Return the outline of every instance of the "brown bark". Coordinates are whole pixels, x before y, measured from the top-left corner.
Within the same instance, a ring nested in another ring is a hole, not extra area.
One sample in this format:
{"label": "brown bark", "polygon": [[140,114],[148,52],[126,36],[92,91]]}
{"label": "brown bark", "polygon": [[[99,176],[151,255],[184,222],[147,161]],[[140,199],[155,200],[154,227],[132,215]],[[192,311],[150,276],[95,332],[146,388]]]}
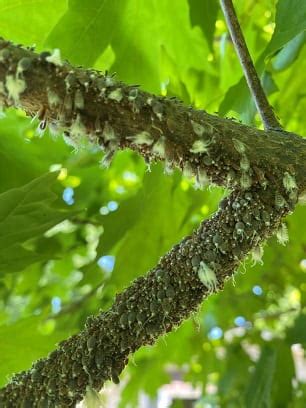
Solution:
{"label": "brown bark", "polygon": [[265,132],[183,106],[179,101],[155,96],[116,81],[95,71],[72,67],[67,63],[62,64],[56,55],[40,54],[0,40],[0,101],[6,106],[20,106],[31,116],[38,114],[43,128],[47,123],[65,132],[67,138],[78,146],[86,140],[96,143],[106,150],[108,157],[116,150],[129,147],[139,152],[148,160],[163,160],[170,166],[175,165],[198,177],[199,182],[203,183],[205,179],[233,190],[230,196],[221,202],[219,211],[201,225],[197,231],[172,248],[147,275],[134,281],[129,288],[117,296],[111,309],[88,321],[83,331],[63,342],[46,358],[34,363],[31,370],[16,375],[9,384],[0,391],[0,406],[46,407],[50,406],[71,407],[84,396],[87,386],[99,390],[108,378],[118,382],[118,376],[128,361],[128,356],[144,344],[152,344],[162,334],[170,331],[190,315],[209,294],[222,288],[226,279],[232,275],[241,260],[277,230],[284,215],[293,210],[299,194],[306,190],[305,164],[306,148],[305,141],[296,135],[273,131]]}

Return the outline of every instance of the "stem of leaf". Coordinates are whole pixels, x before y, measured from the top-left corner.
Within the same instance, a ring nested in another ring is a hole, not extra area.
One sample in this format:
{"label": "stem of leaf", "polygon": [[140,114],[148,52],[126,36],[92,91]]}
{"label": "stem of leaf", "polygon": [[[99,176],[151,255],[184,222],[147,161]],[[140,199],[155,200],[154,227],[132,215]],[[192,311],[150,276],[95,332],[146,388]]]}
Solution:
{"label": "stem of leaf", "polygon": [[246,79],[249,88],[254,100],[257,110],[261,117],[265,130],[274,130],[281,131],[282,128],[274,113],[273,109],[269,103],[260,81],[251,57],[243,34],[234,8],[232,0],[220,0],[221,7],[236,51]]}

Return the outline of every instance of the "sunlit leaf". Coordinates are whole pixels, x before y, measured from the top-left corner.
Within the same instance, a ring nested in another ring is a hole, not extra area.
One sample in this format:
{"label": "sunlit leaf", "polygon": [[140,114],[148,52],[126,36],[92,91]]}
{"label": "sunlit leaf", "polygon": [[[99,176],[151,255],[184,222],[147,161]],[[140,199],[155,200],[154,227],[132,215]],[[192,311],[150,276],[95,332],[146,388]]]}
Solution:
{"label": "sunlit leaf", "polygon": [[263,407],[267,407],[267,408],[271,406],[271,393],[276,364],[276,351],[269,347],[265,347],[262,351],[260,358],[257,363],[254,372],[251,377],[246,393],[245,402],[247,407],[252,408]]}
{"label": "sunlit leaf", "polygon": [[41,322],[41,317],[32,317],[30,318],[24,319],[10,325],[4,325],[0,327],[0,346],[1,350],[0,367],[0,384],[2,385],[6,383],[12,375],[12,374],[25,369],[29,369],[33,361],[45,356],[54,348],[56,343],[64,338],[68,334],[60,331],[55,331],[50,334],[42,334],[39,330],[38,326]]}
{"label": "sunlit leaf", "polygon": [[[168,73],[163,71],[163,67],[160,65],[162,48],[164,47],[169,57],[175,59],[178,72],[182,77],[186,77],[190,68],[213,71],[212,67],[207,61],[208,48],[200,29],[196,27],[192,28],[189,21],[187,0],[178,0],[175,8],[170,0],[158,2],[150,0],[140,4],[137,0],[95,0],[88,3],[78,0],[70,0],[67,12],[54,29],[47,40],[47,44],[61,48],[64,56],[73,62],[91,66],[110,43],[116,57],[112,70],[118,73],[120,79],[133,83],[138,83],[147,90],[159,92],[161,88],[161,83],[168,80]],[[186,53],[190,54],[189,59],[185,58]],[[175,52],[180,49],[180,53]]]}
{"label": "sunlit leaf", "polygon": [[290,344],[294,344],[299,343],[306,344],[306,316],[304,313],[300,313],[302,314],[299,314],[295,321],[293,326],[289,329],[288,328],[287,336],[287,340]]}
{"label": "sunlit leaf", "polygon": [[273,61],[272,65],[275,70],[282,70],[288,68],[294,61],[298,56],[302,48],[305,44],[306,33],[303,31],[286,44],[283,48],[277,55]]}
{"label": "sunlit leaf", "polygon": [[272,393],[273,406],[277,407],[283,405],[288,407],[292,399],[293,393],[293,383],[295,376],[295,368],[292,354],[291,347],[286,344],[280,341],[276,346],[277,355],[275,372],[273,384],[273,395]]}
{"label": "sunlit leaf", "polygon": [[215,24],[217,16],[219,9],[219,5],[217,0],[188,0],[190,11],[190,19],[192,24],[200,26],[204,33],[206,37],[208,43],[211,49],[213,49],[213,39],[215,28]]}
{"label": "sunlit leaf", "polygon": [[93,0],[86,2],[79,0],[69,0],[68,4],[68,8],[66,12],[54,28],[46,41],[47,45],[60,48],[64,56],[69,59],[72,63],[88,66],[93,66],[95,62],[100,55],[111,42],[114,33],[118,30],[122,13],[127,0]]}
{"label": "sunlit leaf", "polygon": [[7,37],[6,39],[14,41],[18,43],[22,43],[29,46],[36,45],[41,49],[47,36],[54,25],[66,9],[66,1],[60,1],[44,0],[43,2],[39,0],[0,0],[0,18],[1,36]]}
{"label": "sunlit leaf", "polygon": [[279,0],[276,7],[275,28],[272,38],[265,52],[266,55],[270,55],[282,47],[293,39],[300,33],[306,30],[306,5],[305,1],[301,0]]}

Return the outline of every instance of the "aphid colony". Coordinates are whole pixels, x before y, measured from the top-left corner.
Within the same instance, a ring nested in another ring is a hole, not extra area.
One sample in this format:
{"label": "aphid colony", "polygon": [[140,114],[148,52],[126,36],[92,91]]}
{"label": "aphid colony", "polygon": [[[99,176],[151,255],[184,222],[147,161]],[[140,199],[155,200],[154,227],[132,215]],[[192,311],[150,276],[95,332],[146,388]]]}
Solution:
{"label": "aphid colony", "polygon": [[[192,236],[186,238],[161,259],[158,267],[152,270],[146,278],[139,278],[126,291],[119,295],[110,311],[88,320],[84,331],[60,344],[58,349],[50,354],[46,361],[35,363],[31,371],[16,375],[11,382],[12,388],[16,387],[15,398],[26,407],[28,399],[37,406],[70,406],[82,397],[88,389],[99,389],[106,380],[111,378],[116,382],[127,361],[129,354],[144,344],[151,344],[161,334],[169,331],[195,310],[205,296],[221,287],[225,277],[231,275],[243,257],[253,248],[252,254],[254,262],[261,262],[263,251],[261,244],[264,238],[279,227],[279,220],[288,208],[286,203],[297,190],[294,176],[287,171],[283,177],[283,191],[275,194],[275,201],[270,207],[261,200],[266,191],[236,191],[220,203],[220,211],[212,217],[210,221],[204,222]],[[129,103],[135,115],[143,105],[152,113],[152,127],[138,131],[131,135],[123,136],[133,145],[149,150],[171,166],[172,162],[166,155],[167,141],[163,131],[158,131],[165,116],[164,105],[156,98],[148,97],[144,103],[137,88],[126,89],[109,76],[86,75],[82,78],[72,71],[65,76],[66,94],[62,101],[55,89],[47,89],[48,109],[58,109],[59,121],[64,127],[68,116],[73,118],[66,137],[78,146],[89,132],[81,114],[86,107],[86,93],[90,85],[95,85],[101,98],[109,103]],[[191,159],[184,164],[184,172],[189,176],[196,174],[199,184],[209,181],[205,167],[214,164],[214,159],[209,155],[215,142],[213,126],[191,120],[190,127],[193,137],[188,150],[188,155]],[[121,139],[111,121],[95,119],[94,134],[90,136],[91,140],[101,139],[107,151],[106,158],[110,159]],[[23,76],[31,62],[21,60],[17,66],[15,75],[10,73],[6,78],[5,91],[16,105],[26,86]],[[233,138],[232,143],[240,158],[240,190],[247,190],[253,183],[246,146],[240,140]],[[43,57],[57,68],[64,66],[57,50]],[[277,237],[282,244],[289,238],[284,223],[278,230]],[[45,128],[46,122],[46,107],[36,114]],[[6,400],[6,395],[0,395],[0,406],[9,403],[14,407],[14,402]],[[194,165],[193,159],[200,157],[205,166]],[[0,60],[7,57],[2,49]],[[23,383],[31,384],[24,392]],[[235,180],[236,175],[230,175]]]}
{"label": "aphid colony", "polygon": [[[26,90],[26,84],[23,73],[28,70],[31,66],[31,59],[26,57],[20,59],[17,65],[15,75],[11,72],[7,75],[5,79],[5,83],[1,87],[1,94],[7,93],[8,98],[17,106],[19,106],[21,94]],[[10,57],[10,51],[4,48],[0,52],[0,63],[6,63]]]}
{"label": "aphid colony", "polygon": [[[207,223],[203,223],[195,233],[178,244],[160,260],[159,266],[150,272],[148,276],[139,278],[124,292],[117,296],[114,306],[107,312],[87,320],[85,330],[80,334],[60,344],[58,350],[50,354],[46,363],[34,365],[30,374],[20,374],[14,377],[13,384],[32,382],[34,391],[27,387],[29,393],[33,392],[30,399],[39,402],[47,398],[53,404],[62,402],[62,387],[65,391],[66,403],[74,402],[84,394],[88,385],[98,390],[109,377],[118,382],[118,377],[125,365],[129,354],[144,344],[152,344],[159,335],[168,331],[195,310],[205,295],[218,289],[224,279],[221,274],[226,266],[226,274],[230,275],[244,255],[256,244],[260,248],[261,239],[278,221],[261,202],[257,193],[251,192],[236,193],[220,202],[220,211]],[[261,248],[255,254],[255,260],[260,261]],[[19,398],[24,399],[28,395],[20,394]]]}
{"label": "aphid colony", "polygon": [[[57,111],[57,119],[49,123],[52,133],[63,132],[65,141],[77,150],[90,142],[105,148],[106,153],[103,162],[106,166],[110,163],[114,152],[124,139],[128,140],[132,145],[151,154],[153,158],[165,159],[166,171],[171,172],[173,164],[173,159],[167,157],[166,139],[163,130],[158,124],[165,117],[165,107],[161,98],[143,96],[136,87],[125,87],[109,75],[102,76],[94,71],[89,72],[85,71],[69,70],[63,78],[66,90],[66,94],[62,97],[62,92],[50,86],[47,89],[47,106],[42,107],[36,115],[41,121],[38,130],[40,135],[48,125],[49,111]],[[94,127],[89,128],[85,122],[83,113],[86,108],[86,100],[89,87],[97,89],[99,98],[105,101],[111,101],[115,103],[130,103],[134,113],[138,113],[141,108],[149,106],[152,112],[152,124],[146,129],[141,130],[131,135],[122,135],[108,122],[97,117],[95,121]],[[207,122],[201,123],[191,120],[191,130],[194,134],[194,139],[189,149],[191,154],[197,156],[203,155],[203,163],[209,167],[214,162],[209,156],[209,148],[214,142],[214,127]],[[16,73],[7,75],[5,84],[3,86],[4,90],[15,105],[19,104],[19,98],[26,88],[24,73],[36,62],[35,58],[24,57],[16,65]],[[196,174],[198,187],[209,181],[206,171],[192,162],[188,163],[188,159],[184,159],[184,172],[189,178]],[[57,73],[66,66],[62,60],[59,49],[55,49],[52,53],[41,53],[37,61],[44,61],[54,67]],[[9,58],[9,50],[3,49],[0,55],[0,61]]]}
{"label": "aphid colony", "polygon": [[[51,122],[54,131],[65,132],[65,140],[77,149],[83,146],[86,138],[91,142],[103,146],[103,142],[107,142],[104,147],[109,148],[110,142],[112,138],[112,150],[119,141],[118,134],[115,138],[115,132],[109,129],[110,125],[106,122],[101,125],[99,118],[96,119],[94,133],[87,126],[84,122],[82,112],[86,107],[86,95],[90,84],[99,91],[99,97],[119,104],[125,96],[133,108],[134,112],[139,111],[137,104],[138,87],[130,87],[123,91],[122,85],[114,80],[113,77],[108,75],[102,76],[95,72],[89,73],[85,71],[78,71],[70,70],[64,78],[66,90],[66,95],[62,99],[62,90],[59,91],[50,87],[47,88],[47,106],[42,107],[46,115],[42,119],[45,123],[39,126],[39,133],[46,128],[49,112],[47,111],[57,110],[57,123]],[[32,65],[40,61],[44,61],[57,69],[61,69],[65,65],[61,58],[59,49],[55,49],[52,53],[41,53],[37,58],[22,58],[15,67],[15,74],[13,74],[14,68],[13,62],[4,84],[1,83],[1,92],[9,98],[14,105],[18,105],[20,96],[26,89],[26,82],[24,78],[24,72],[28,70]],[[144,130],[129,138],[135,145],[152,144],[150,133]],[[163,106],[157,101],[154,100],[150,101],[153,116],[154,114],[159,121],[162,117]],[[7,48],[0,51],[0,63],[5,62],[9,67],[10,59],[10,52]],[[163,143],[164,141],[162,137],[154,146],[154,154],[163,154],[164,148]],[[36,117],[42,118],[41,112],[37,112]],[[109,134],[113,135],[110,139]]]}
{"label": "aphid colony", "polygon": [[[62,61],[59,50],[55,49],[52,53],[45,52],[36,57],[22,57],[10,70],[0,90],[17,106],[19,103],[20,97],[26,89],[25,73],[34,65],[41,62],[49,64],[63,79],[65,91],[64,97],[62,90],[51,86],[47,88],[46,106],[40,108],[45,112],[44,118],[38,111],[36,116],[40,118],[39,133],[43,132],[48,123],[50,112],[57,111],[57,118],[52,120],[49,124],[52,132],[64,132],[66,142],[72,145],[76,149],[84,146],[88,141],[105,149],[104,165],[109,165],[115,151],[121,146],[129,145],[140,151],[150,160],[155,159],[164,159],[166,173],[171,172],[174,164],[182,168],[187,177],[196,177],[197,186],[201,187],[210,182],[215,175],[223,173],[227,179],[229,187],[237,186],[244,190],[248,189],[254,184],[253,172],[245,143],[237,136],[232,138],[233,147],[239,155],[239,171],[235,171],[228,166],[223,166],[215,156],[216,150],[216,138],[218,131],[208,118],[204,119],[187,111],[190,122],[190,142],[184,157],[178,157],[174,160],[170,150],[176,148],[165,133],[172,131],[167,112],[167,100],[161,97],[150,96],[140,91],[137,86],[126,86],[115,80],[113,76],[107,74],[103,76],[94,70],[90,71],[79,69],[64,70],[68,65]],[[129,106],[136,116],[142,109],[150,112],[151,122],[145,127],[136,131],[132,134],[123,134],[118,125],[111,120],[106,120],[98,116],[94,119],[94,124],[86,122],[86,109],[88,93],[93,91],[97,94],[97,101],[101,100],[105,104],[110,103],[119,104],[123,107]],[[282,198],[281,190],[275,198],[276,205],[280,208],[285,207],[288,200],[293,202],[297,201],[297,186],[293,175],[286,171],[283,177],[283,187],[290,197]],[[10,63],[10,50],[5,48],[0,51],[0,62]],[[164,128],[168,126],[168,131]]]}

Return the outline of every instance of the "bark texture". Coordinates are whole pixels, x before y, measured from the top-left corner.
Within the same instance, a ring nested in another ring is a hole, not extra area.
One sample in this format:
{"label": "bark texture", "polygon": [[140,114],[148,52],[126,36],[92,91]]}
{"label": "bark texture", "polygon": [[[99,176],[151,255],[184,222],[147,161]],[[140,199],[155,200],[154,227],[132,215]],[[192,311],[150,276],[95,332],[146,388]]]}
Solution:
{"label": "bark texture", "polygon": [[209,294],[222,288],[226,279],[231,276],[242,259],[252,250],[255,259],[259,260],[261,253],[260,244],[280,228],[282,218],[293,210],[298,198],[306,189],[305,163],[306,155],[306,143],[299,136],[285,132],[262,131],[185,106],[177,100],[151,95],[134,86],[128,86],[98,72],[74,67],[60,60],[58,52],[37,54],[31,50],[16,46],[2,39],[0,43],[0,100],[4,106],[19,106],[31,116],[37,115],[41,121],[41,129],[48,125],[65,133],[66,140],[78,146],[88,140],[101,146],[106,152],[105,161],[109,160],[114,151],[128,147],[137,151],[149,161],[164,160],[167,167],[178,166],[188,174],[195,174],[200,184],[212,182],[232,189],[231,195],[220,203],[219,211],[206,221],[192,234],[173,247],[145,277],[138,278],[123,293],[118,294],[110,310],[88,320],[83,331],[63,342],[46,358],[34,363],[30,370],[15,375],[9,384],[0,390],[0,407],[73,407],[85,394],[88,387],[99,390],[108,378],[118,383],[118,377],[126,364],[130,354],[145,344],[153,344],[160,335],[170,331],[190,315]]}

